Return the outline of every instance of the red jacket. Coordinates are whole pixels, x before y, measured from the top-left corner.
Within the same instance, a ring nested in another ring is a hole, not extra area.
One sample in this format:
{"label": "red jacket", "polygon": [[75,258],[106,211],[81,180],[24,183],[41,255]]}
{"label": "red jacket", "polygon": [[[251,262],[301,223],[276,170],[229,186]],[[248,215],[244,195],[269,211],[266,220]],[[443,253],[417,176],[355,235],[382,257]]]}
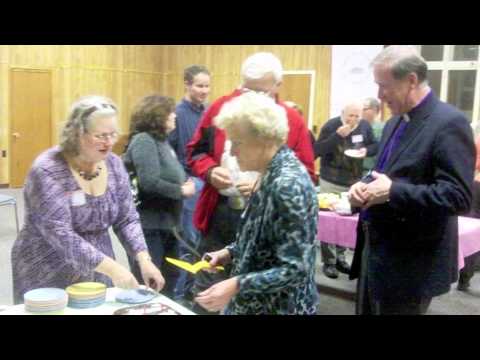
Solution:
{"label": "red jacket", "polygon": [[[208,231],[210,219],[218,202],[219,195],[218,190],[206,182],[206,176],[209,169],[215,166],[219,166],[224,150],[224,146],[226,138],[224,130],[216,128],[213,124],[213,120],[218,114],[223,104],[236,97],[242,94],[242,90],[238,89],[229,95],[217,99],[207,110],[204,114],[193,136],[191,141],[187,146],[187,162],[193,173],[195,175],[203,179],[206,183],[201,193],[194,212],[193,221],[197,229],[204,234]],[[286,109],[289,127],[289,132],[287,140],[287,144],[296,154],[299,159],[306,167],[313,181],[316,181],[314,170],[314,158],[312,145],[310,139],[308,130],[303,119],[299,113],[281,102],[277,103]]]}

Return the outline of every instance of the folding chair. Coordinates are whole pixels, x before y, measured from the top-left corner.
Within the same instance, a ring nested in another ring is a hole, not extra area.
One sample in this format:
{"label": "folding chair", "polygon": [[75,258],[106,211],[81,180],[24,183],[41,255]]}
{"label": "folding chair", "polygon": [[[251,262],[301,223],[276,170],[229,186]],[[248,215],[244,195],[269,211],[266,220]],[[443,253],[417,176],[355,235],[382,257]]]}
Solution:
{"label": "folding chair", "polygon": [[16,201],[14,197],[6,195],[0,194],[0,206],[5,206],[10,205],[14,206],[15,212],[16,225],[17,233],[18,235],[19,229],[18,214]]}

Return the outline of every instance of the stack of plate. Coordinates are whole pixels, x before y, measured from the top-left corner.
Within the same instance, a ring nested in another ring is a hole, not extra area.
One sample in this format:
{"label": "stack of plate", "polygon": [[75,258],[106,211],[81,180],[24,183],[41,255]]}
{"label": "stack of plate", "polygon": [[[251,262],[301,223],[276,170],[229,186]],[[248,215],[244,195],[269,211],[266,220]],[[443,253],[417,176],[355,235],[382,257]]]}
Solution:
{"label": "stack of plate", "polygon": [[96,307],[101,305],[105,302],[106,294],[106,285],[101,283],[93,282],[81,282],[67,287],[66,291],[68,294],[68,306],[72,308],[76,308],[80,309]]}
{"label": "stack of plate", "polygon": [[68,300],[68,296],[66,291],[62,289],[54,288],[40,288],[29,291],[24,294],[24,298],[25,310],[34,313],[41,313],[59,311],[63,310],[67,306]]}

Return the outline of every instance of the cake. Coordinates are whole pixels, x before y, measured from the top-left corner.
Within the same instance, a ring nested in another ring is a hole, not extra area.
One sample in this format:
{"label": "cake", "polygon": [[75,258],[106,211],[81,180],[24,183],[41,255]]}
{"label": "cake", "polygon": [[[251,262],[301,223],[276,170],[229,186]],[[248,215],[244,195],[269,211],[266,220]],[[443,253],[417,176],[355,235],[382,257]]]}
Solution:
{"label": "cake", "polygon": [[173,309],[169,306],[165,304],[157,302],[158,303],[153,303],[143,304],[127,307],[120,309],[114,312],[114,315],[180,315],[180,313]]}

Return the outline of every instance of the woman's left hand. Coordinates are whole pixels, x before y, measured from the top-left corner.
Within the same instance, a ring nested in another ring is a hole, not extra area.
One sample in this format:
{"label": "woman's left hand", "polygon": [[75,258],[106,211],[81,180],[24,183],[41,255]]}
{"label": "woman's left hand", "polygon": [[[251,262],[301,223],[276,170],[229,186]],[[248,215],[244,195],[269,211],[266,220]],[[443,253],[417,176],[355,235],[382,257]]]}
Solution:
{"label": "woman's left hand", "polygon": [[206,290],[199,293],[195,299],[197,303],[207,310],[213,312],[220,311],[228,304],[232,297],[238,293],[238,281],[237,277],[234,277],[215,284]]}
{"label": "woman's left hand", "polygon": [[146,286],[151,288],[158,292],[162,290],[165,284],[165,280],[160,271],[153,263],[151,260],[144,260],[139,263],[142,277]]}

